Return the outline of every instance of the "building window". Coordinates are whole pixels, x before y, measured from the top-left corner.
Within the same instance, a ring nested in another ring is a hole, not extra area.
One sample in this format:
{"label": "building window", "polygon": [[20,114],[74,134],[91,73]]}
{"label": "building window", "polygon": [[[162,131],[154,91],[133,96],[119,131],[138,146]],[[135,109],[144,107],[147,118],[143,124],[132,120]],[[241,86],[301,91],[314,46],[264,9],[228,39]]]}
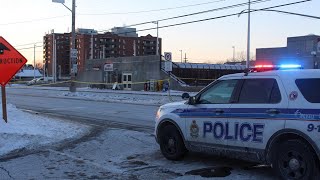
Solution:
{"label": "building window", "polygon": [[306,41],[306,52],[310,52],[314,50],[314,41],[312,40],[308,41]]}

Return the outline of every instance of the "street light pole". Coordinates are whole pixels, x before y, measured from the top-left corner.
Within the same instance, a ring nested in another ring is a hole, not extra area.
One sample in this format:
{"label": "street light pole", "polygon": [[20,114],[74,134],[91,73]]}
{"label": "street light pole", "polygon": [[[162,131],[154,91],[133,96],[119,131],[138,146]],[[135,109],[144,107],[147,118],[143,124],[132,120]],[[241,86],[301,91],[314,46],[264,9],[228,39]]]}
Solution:
{"label": "street light pole", "polygon": [[[70,60],[71,68],[70,66],[71,72],[71,82],[70,89],[69,87],[70,92],[76,92],[76,88],[74,80],[75,80],[75,75],[77,68],[77,57],[72,57],[70,54]],[[76,4],[75,0],[72,0],[72,34],[71,51],[74,51],[76,48],[76,43],[75,26],[75,16]]]}
{"label": "street light pole", "polygon": [[251,0],[249,0],[248,9],[248,30],[247,45],[247,57],[246,68],[249,69],[250,67],[250,29],[251,27],[250,28],[251,23],[250,25],[251,21],[250,17],[251,13]]}
{"label": "street light pole", "polygon": [[36,60],[35,55],[36,44],[34,44],[34,64],[33,62],[34,66],[33,64],[34,68],[34,80],[35,78],[35,58]]}
{"label": "street light pole", "polygon": [[158,57],[159,53],[159,23],[160,22],[156,21],[151,22],[157,25],[157,33],[156,48],[156,54]]}
{"label": "street light pole", "polygon": [[72,9],[68,8],[64,3],[66,1],[62,0],[52,0],[52,2],[59,3],[60,3],[68,9],[72,14],[72,29],[70,54],[70,63],[71,79],[71,83],[69,88],[70,92],[75,92],[76,90],[75,81],[74,83],[75,77],[76,72],[77,74],[77,59],[76,42],[75,25],[75,18],[76,4],[76,0],[72,0]]}
{"label": "street light pole", "polygon": [[232,46],[233,50],[233,61],[235,61],[235,46]]}

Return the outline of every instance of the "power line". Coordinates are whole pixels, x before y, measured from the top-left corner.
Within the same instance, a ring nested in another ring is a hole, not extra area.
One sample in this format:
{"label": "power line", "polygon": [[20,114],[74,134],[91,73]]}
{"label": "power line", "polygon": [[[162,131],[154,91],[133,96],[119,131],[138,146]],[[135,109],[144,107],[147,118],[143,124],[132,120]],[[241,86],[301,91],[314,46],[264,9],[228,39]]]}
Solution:
{"label": "power line", "polygon": [[[207,21],[219,19],[233,16],[237,16],[241,13],[239,13],[235,13],[231,14],[220,16],[215,17],[211,18],[202,19],[193,21],[186,22],[174,24],[163,26],[159,26],[158,29],[165,28],[190,24],[194,23]],[[264,8],[252,10],[249,12],[254,12],[266,10],[276,8],[288,6],[302,3],[311,1],[313,0],[301,0],[303,1],[298,1],[290,3],[278,5],[276,6],[272,6]],[[134,31],[131,32],[139,32],[153,30],[158,28],[155,27],[154,28],[150,28]],[[132,33],[130,32],[126,32],[124,33],[120,33],[118,34]],[[247,11],[243,12],[242,13],[250,13]]]}
{"label": "power line", "polygon": [[[247,3],[241,3],[227,6],[213,9],[202,11],[197,12],[183,15],[176,16],[168,18],[161,19],[153,21],[149,21],[135,24],[125,26],[128,27],[137,26],[151,23],[157,21],[159,22],[162,21],[170,20],[179,18],[191,16],[207,13],[211,12],[224,10],[228,9],[235,8],[248,5],[249,3],[250,2],[245,2]],[[252,1],[250,4],[254,4],[270,1],[272,0],[255,0],[257,1]],[[109,30],[101,30],[97,32],[105,32],[110,30],[112,29],[107,29]]]}
{"label": "power line", "polygon": [[41,47],[43,46],[41,46],[34,46],[32,47],[31,47],[16,49],[19,50],[31,49]]}
{"label": "power line", "polygon": [[9,25],[19,24],[26,23],[30,23],[38,21],[48,20],[53,19],[65,17],[70,15],[64,15],[62,16],[58,16],[45,18],[37,19],[23,21],[8,23],[0,24],[0,26]]}
{"label": "power line", "polygon": [[152,12],[164,11],[178,9],[190,7],[205,5],[215,3],[226,1],[227,0],[214,0],[216,1],[211,1],[202,3],[186,5],[184,6],[180,6],[168,8],[157,9],[151,10],[136,11],[130,12],[126,12],[110,13],[94,14],[78,14],[81,15],[89,15],[87,16],[96,15],[121,15],[132,14],[136,14]]}
{"label": "power line", "polygon": [[316,16],[315,16],[304,14],[297,13],[284,11],[279,10],[275,10],[269,9],[271,10],[260,10],[263,11],[278,12],[279,13],[293,15],[305,17],[315,19],[320,19],[320,17]]}
{"label": "power line", "polygon": [[39,41],[39,42],[30,43],[26,44],[16,45],[13,47],[18,47],[23,46],[32,45],[40,43],[43,43]]}
{"label": "power line", "polygon": [[[218,19],[234,16],[237,16],[241,13],[234,13],[232,14],[225,15],[223,16],[219,16],[211,18],[196,20],[197,21],[192,21],[181,23],[174,24],[163,26],[158,27],[159,29],[162,28],[172,27],[177,26],[189,24],[200,22],[201,22]],[[290,3],[278,5],[276,6],[272,6],[264,8],[252,10],[249,12],[253,12],[267,10],[281,7],[298,4],[311,1],[313,0],[301,0],[303,1],[298,1]],[[118,35],[120,34],[124,34],[136,32],[140,32],[145,31],[157,29],[155,26],[154,28],[150,28],[144,29],[128,32],[122,33],[118,33]],[[31,47],[29,48],[22,48],[25,49],[30,49],[35,47]],[[262,1],[270,1],[268,0],[259,0]],[[247,12],[241,12],[244,13],[249,13]],[[33,44],[35,43],[31,43],[29,44]],[[19,49],[17,50],[21,50],[23,49]],[[43,46],[38,46],[41,47]],[[307,14],[306,16],[308,16]],[[59,43],[61,43],[60,41]]]}
{"label": "power line", "polygon": [[[213,1],[202,3],[188,5],[175,7],[169,8],[158,9],[150,10],[141,11],[129,12],[112,13],[100,14],[77,14],[80,15],[104,15],[121,14],[134,14],[143,13],[159,11],[173,10],[176,9],[185,8],[194,6],[198,6],[215,3],[226,1],[227,0],[216,0],[214,1]],[[9,25],[20,24],[25,23],[29,23],[39,21],[54,19],[68,16],[70,15],[64,15],[62,16],[49,17],[45,18],[37,19],[22,21],[15,22],[9,23],[0,24],[0,26]]]}

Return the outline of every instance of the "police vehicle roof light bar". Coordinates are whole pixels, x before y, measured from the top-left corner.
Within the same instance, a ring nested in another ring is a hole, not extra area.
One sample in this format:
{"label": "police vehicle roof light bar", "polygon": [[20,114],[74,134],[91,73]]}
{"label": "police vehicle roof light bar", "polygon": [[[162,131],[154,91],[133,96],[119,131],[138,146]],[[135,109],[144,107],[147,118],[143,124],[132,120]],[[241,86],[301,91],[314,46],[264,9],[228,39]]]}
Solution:
{"label": "police vehicle roof light bar", "polygon": [[248,73],[253,72],[261,72],[273,70],[281,70],[298,69],[302,69],[302,66],[298,64],[287,64],[275,65],[266,64],[262,65],[255,65],[255,66],[245,70],[245,74],[247,77]]}

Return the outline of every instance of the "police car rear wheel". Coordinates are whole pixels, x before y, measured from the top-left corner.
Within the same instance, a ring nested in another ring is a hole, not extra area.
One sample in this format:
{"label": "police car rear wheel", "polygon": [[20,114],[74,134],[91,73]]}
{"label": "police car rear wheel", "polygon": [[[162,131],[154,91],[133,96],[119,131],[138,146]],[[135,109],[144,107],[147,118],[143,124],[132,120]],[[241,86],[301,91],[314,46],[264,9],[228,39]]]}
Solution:
{"label": "police car rear wheel", "polygon": [[276,154],[273,160],[273,164],[274,168],[277,172],[280,177],[284,179],[312,179],[316,172],[316,159],[312,150],[307,144],[300,140],[290,140],[281,143],[278,147]]}
{"label": "police car rear wheel", "polygon": [[186,153],[186,148],[185,148],[183,140],[179,132],[175,126],[171,125],[168,125],[164,127],[160,133],[160,139],[159,137],[160,143],[160,148],[162,153],[165,157],[166,158],[170,160],[179,160],[183,158]]}

